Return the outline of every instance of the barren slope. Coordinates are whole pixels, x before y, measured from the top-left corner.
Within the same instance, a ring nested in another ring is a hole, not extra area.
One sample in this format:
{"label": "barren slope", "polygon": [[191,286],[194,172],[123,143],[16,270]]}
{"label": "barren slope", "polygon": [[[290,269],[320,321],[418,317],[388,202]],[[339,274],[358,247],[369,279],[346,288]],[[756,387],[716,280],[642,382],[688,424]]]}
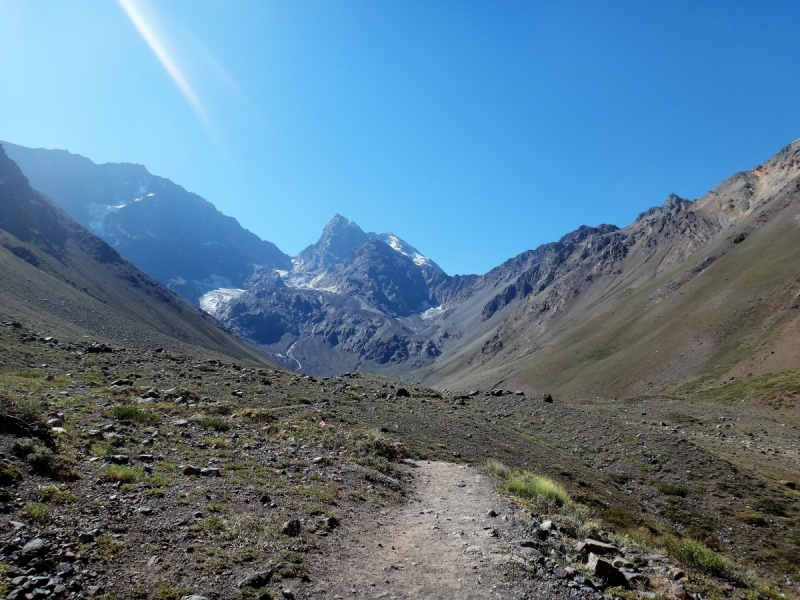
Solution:
{"label": "barren slope", "polygon": [[[597,254],[508,310],[499,326],[443,360],[423,376],[427,383],[458,389],[499,385],[566,394],[615,396],[667,390],[702,377],[718,384],[733,377],[765,375],[800,365],[800,318],[798,298],[800,263],[800,184],[798,177],[800,146],[797,142],[757,169],[731,178],[697,202],[668,201],[664,208],[646,212],[634,224],[622,231],[624,252],[609,260]],[[745,179],[750,183],[744,189],[736,183]]]}

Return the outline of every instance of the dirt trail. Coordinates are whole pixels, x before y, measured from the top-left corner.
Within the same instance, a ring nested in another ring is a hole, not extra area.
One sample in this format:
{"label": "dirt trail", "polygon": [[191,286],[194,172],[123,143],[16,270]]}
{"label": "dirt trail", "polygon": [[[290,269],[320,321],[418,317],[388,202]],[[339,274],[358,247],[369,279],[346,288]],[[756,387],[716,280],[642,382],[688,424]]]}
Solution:
{"label": "dirt trail", "polygon": [[[412,468],[413,478],[409,502],[401,507],[383,510],[377,522],[354,523],[341,532],[341,546],[320,564],[321,572],[315,574],[316,592],[327,598],[460,598],[521,598],[529,596],[531,590],[520,587],[519,582],[511,583],[506,576],[508,556],[504,551],[513,529],[521,527],[509,516],[514,507],[504,504],[492,486],[492,480],[478,473],[474,468],[449,463],[421,461]],[[538,597],[549,597],[545,590],[539,590]],[[490,517],[489,510],[495,510],[498,516]]]}

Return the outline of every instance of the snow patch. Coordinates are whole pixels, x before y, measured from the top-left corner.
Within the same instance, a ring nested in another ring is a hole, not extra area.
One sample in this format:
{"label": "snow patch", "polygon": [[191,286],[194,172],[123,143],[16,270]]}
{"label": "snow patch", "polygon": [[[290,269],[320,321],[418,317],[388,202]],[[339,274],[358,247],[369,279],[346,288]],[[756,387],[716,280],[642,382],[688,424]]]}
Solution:
{"label": "snow patch", "polygon": [[430,259],[423,255],[415,248],[392,233],[388,233],[380,234],[375,238],[387,244],[393,249],[399,253],[412,259],[413,262],[419,266],[431,265]]}
{"label": "snow patch", "polygon": [[438,307],[433,307],[426,310],[419,315],[423,320],[429,320],[440,316],[447,310],[442,306],[436,306]]}
{"label": "snow patch", "polygon": [[208,313],[216,316],[217,314],[226,303],[237,298],[247,290],[232,288],[219,288],[203,294],[199,300],[199,304],[202,309]]}

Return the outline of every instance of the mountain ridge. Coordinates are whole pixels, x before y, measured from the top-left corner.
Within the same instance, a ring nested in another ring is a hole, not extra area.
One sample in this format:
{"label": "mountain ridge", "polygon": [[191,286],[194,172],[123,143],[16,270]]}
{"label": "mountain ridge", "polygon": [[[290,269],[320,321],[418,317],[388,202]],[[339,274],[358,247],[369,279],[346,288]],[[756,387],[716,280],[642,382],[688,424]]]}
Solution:
{"label": "mountain ridge", "polygon": [[0,293],[2,312],[10,319],[23,319],[51,329],[88,333],[119,345],[191,347],[228,355],[261,365],[274,365],[266,357],[223,331],[220,322],[195,308],[185,300],[142,272],[107,244],[77,223],[40,193],[31,189],[28,179],[0,146]]}
{"label": "mountain ridge", "polygon": [[[274,357],[284,367],[312,374],[332,375],[346,371],[368,370],[440,387],[509,385],[588,394],[591,387],[573,385],[555,376],[559,369],[569,371],[575,365],[553,367],[546,373],[537,367],[512,367],[508,365],[546,364],[541,357],[601,313],[647,292],[642,304],[648,308],[694,288],[690,282],[716,272],[716,262],[770,221],[786,219],[781,212],[772,209],[797,181],[800,171],[800,141],[794,141],[756,168],[735,174],[695,201],[671,194],[662,204],[641,212],[633,222],[621,228],[614,225],[582,226],[558,239],[514,256],[482,275],[447,275],[436,263],[393,234],[368,233],[338,213],[326,225],[319,239],[279,268],[266,264],[247,264],[248,276],[218,281],[195,300],[239,336]],[[643,383],[622,382],[610,376],[595,379],[603,393],[637,393],[644,389],[665,391],[697,375],[703,360],[692,366],[677,368]],[[616,353],[613,339],[592,353],[601,363]],[[629,364],[643,364],[639,357],[630,357]],[[628,308],[628,314],[638,314],[640,307]]]}

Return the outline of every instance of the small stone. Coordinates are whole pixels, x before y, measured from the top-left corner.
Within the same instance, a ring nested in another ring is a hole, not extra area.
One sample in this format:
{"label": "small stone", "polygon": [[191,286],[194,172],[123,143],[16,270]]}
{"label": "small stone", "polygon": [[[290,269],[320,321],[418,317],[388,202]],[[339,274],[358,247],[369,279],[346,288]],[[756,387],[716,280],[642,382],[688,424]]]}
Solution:
{"label": "small stone", "polygon": [[21,551],[21,557],[26,558],[32,558],[45,553],[49,550],[49,544],[41,538],[37,538],[25,544]]}
{"label": "small stone", "polygon": [[191,595],[182,597],[181,600],[208,600],[208,598],[204,596],[195,594]]}
{"label": "small stone", "polygon": [[155,458],[154,455],[150,454],[143,454],[139,455],[138,459],[143,462],[154,462]]}
{"label": "small stone", "polygon": [[52,418],[47,421],[47,424],[52,427],[63,427],[63,423],[62,419],[58,418]]}
{"label": "small stone", "polygon": [[598,555],[612,554],[616,554],[620,552],[620,549],[614,545],[587,538],[585,539],[579,552],[585,555],[591,553]]}
{"label": "small stone", "polygon": [[498,516],[498,514],[494,509],[490,509],[486,514],[486,517],[490,518],[494,518]]}
{"label": "small stone", "polygon": [[285,522],[282,527],[282,533],[287,536],[292,537],[297,537],[301,533],[302,529],[302,525],[298,519],[292,519]]}
{"label": "small stone", "polygon": [[219,468],[211,467],[207,467],[200,470],[200,475],[206,477],[217,477],[221,476]]}
{"label": "small stone", "polygon": [[629,587],[629,581],[623,573],[617,569],[608,561],[591,552],[586,566],[595,576],[603,581],[607,585],[612,587],[619,586]]}
{"label": "small stone", "polygon": [[116,464],[129,464],[129,456],[120,454],[115,454],[117,455],[112,455],[108,457],[109,462]]}
{"label": "small stone", "polygon": [[177,427],[187,427],[189,423],[188,420],[184,419],[178,419],[174,421],[173,420],[173,425]]}
{"label": "small stone", "polygon": [[237,586],[239,589],[247,587],[257,589],[262,588],[269,583],[273,575],[273,570],[271,567],[266,570],[252,574],[240,581]]}
{"label": "small stone", "polygon": [[678,600],[686,600],[687,596],[687,593],[685,588],[682,584],[678,583],[673,583],[671,587],[672,594],[678,598]]}
{"label": "small stone", "polygon": [[281,592],[284,597],[288,600],[294,600],[295,596],[293,592],[289,589],[282,589]]}
{"label": "small stone", "polygon": [[546,531],[550,531],[553,527],[552,521],[550,520],[545,520],[539,527],[540,530]]}
{"label": "small stone", "polygon": [[95,538],[94,534],[90,532],[84,532],[79,534],[79,540],[83,543],[89,543],[94,542]]}
{"label": "small stone", "polygon": [[201,474],[201,470],[198,466],[188,465],[184,467],[183,474],[189,476],[198,476]]}

